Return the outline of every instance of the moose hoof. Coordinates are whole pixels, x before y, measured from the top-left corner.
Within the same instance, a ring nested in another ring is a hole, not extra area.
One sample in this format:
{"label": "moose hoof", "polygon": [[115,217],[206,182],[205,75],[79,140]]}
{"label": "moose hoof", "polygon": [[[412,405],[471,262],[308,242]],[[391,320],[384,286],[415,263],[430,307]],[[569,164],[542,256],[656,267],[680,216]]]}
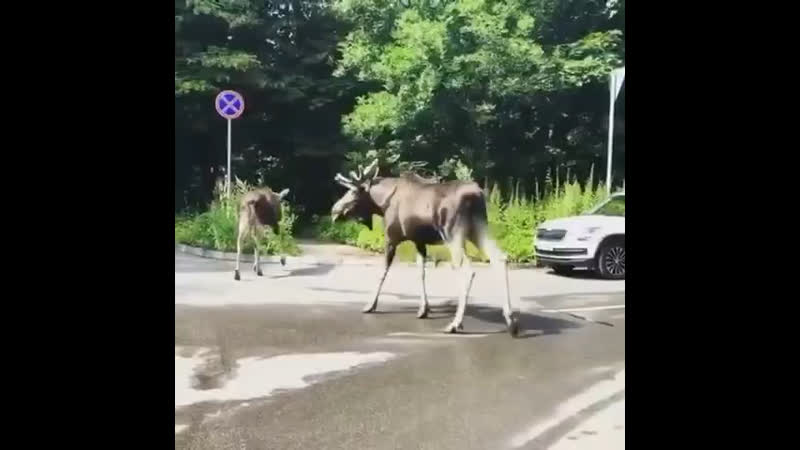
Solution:
{"label": "moose hoof", "polygon": [[516,317],[512,316],[509,323],[508,328],[509,334],[513,337],[518,337],[519,333],[519,323]]}
{"label": "moose hoof", "polygon": [[376,305],[374,304],[368,304],[362,309],[362,313],[373,313],[376,309]]}
{"label": "moose hoof", "polygon": [[463,324],[452,324],[452,323],[446,327],[442,330],[446,333],[455,334],[459,330],[463,330]]}
{"label": "moose hoof", "polygon": [[234,275],[234,280],[239,281],[240,279],[240,274],[239,270],[235,270]]}
{"label": "moose hoof", "polygon": [[280,262],[282,266],[285,266],[286,264],[286,260],[285,256],[281,256],[280,258]]}
{"label": "moose hoof", "polygon": [[263,276],[263,273],[261,269],[259,267],[256,272],[257,276]]}
{"label": "moose hoof", "polygon": [[419,309],[416,316],[419,319],[423,319],[428,317],[429,309],[427,307],[423,309]]}

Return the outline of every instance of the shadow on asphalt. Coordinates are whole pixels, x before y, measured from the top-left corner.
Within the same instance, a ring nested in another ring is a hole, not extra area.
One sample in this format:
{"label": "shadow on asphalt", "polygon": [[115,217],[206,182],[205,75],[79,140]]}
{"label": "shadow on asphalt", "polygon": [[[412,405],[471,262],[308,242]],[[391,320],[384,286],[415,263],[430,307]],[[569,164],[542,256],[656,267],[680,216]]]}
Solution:
{"label": "shadow on asphalt", "polygon": [[606,281],[625,281],[623,280],[612,280],[603,278],[599,276],[594,272],[590,270],[574,270],[569,273],[565,274],[558,274],[551,269],[546,272],[548,275],[560,278],[575,279],[589,280]]}
{"label": "shadow on asphalt", "polygon": [[[208,272],[229,272],[233,273],[235,266],[235,261],[211,259],[211,258],[194,257],[176,253],[175,266],[175,273]],[[337,265],[331,264],[323,264],[294,268],[290,256],[286,266],[281,266],[279,262],[275,261],[261,261],[260,265],[262,269],[273,268],[283,269],[284,273],[275,274],[269,273],[265,273],[265,278],[269,278],[273,279],[297,276],[314,276],[325,275],[335,269]],[[242,260],[240,264],[241,272],[248,272],[252,273],[252,260],[248,261]]]}
{"label": "shadow on asphalt", "polygon": [[270,275],[269,278],[275,279],[279,278],[283,278],[303,276],[314,276],[325,275],[332,271],[336,266],[332,264],[322,264],[309,267],[294,269],[284,269],[289,271],[285,274],[275,275]]}
{"label": "shadow on asphalt", "polygon": [[[517,318],[520,328],[517,338],[529,338],[550,335],[559,334],[566,329],[575,329],[583,327],[583,324],[567,320],[557,318],[542,316],[525,312],[517,312]],[[469,331],[460,330],[458,334],[499,334],[507,332],[505,319],[502,313],[502,308],[479,305],[472,305],[468,304],[465,313],[465,317],[471,317],[485,324],[499,325],[501,329],[494,328],[487,330],[476,330],[471,326]],[[427,320],[438,320],[445,319],[450,320],[456,313],[457,305],[453,302],[452,304],[431,306]],[[418,308],[414,306],[397,306],[393,305],[386,307],[391,309],[379,310],[371,314],[379,315],[394,314],[406,314],[414,318]]]}
{"label": "shadow on asphalt", "polygon": [[[346,294],[355,294],[364,296],[364,300],[366,303],[366,298],[374,292],[370,290],[359,290],[343,289],[320,287],[311,287],[310,289],[318,291],[331,292]],[[404,300],[418,300],[421,296],[418,294],[404,294],[381,290],[381,301],[384,295],[391,296]],[[454,298],[451,296],[434,296],[428,295],[429,300],[441,299],[441,300]],[[416,306],[413,310],[416,311]],[[388,299],[385,301],[392,301]]]}
{"label": "shadow on asphalt", "polygon": [[176,258],[175,263],[175,273],[207,272],[220,272],[233,271],[234,263],[229,264],[225,261],[198,258],[194,259],[182,259],[180,260]]}
{"label": "shadow on asphalt", "polygon": [[[562,319],[533,314],[526,312],[516,312],[520,327],[519,338],[528,338],[546,335],[560,334],[563,330],[581,328],[584,324]],[[501,307],[468,304],[465,313],[465,317],[471,317],[481,322],[503,326],[502,330],[460,332],[460,334],[482,334],[505,333],[505,320],[503,316]],[[451,297],[437,297],[451,300],[443,304],[431,305],[428,320],[451,319],[457,310],[457,301]],[[406,314],[413,317],[418,310],[418,306],[406,305],[401,306],[378,300],[378,310],[371,314],[379,315],[398,314]],[[317,287],[311,289],[323,291],[358,294],[364,296],[369,295],[369,291]],[[419,300],[419,295],[412,295],[387,292],[381,292],[384,294],[407,300]],[[527,297],[531,300],[535,299],[540,300],[545,297]],[[437,298],[429,295],[429,301]],[[609,295],[607,294],[585,294],[589,295]],[[566,296],[551,296],[552,298],[565,297]]]}
{"label": "shadow on asphalt", "polygon": [[521,296],[518,298],[522,301],[535,301],[539,302],[543,301],[562,300],[579,297],[598,297],[621,296],[625,296],[625,291],[619,291],[615,292],[598,292],[576,293],[572,293],[553,295],[531,296]]}
{"label": "shadow on asphalt", "polygon": [[[582,324],[562,319],[538,315],[525,312],[517,312],[516,316],[519,323],[520,332],[518,338],[528,338],[546,335],[560,334],[564,329],[574,329],[583,327]],[[505,326],[506,323],[502,313],[502,308],[479,305],[469,305],[468,303],[465,315],[475,318],[481,321]]]}

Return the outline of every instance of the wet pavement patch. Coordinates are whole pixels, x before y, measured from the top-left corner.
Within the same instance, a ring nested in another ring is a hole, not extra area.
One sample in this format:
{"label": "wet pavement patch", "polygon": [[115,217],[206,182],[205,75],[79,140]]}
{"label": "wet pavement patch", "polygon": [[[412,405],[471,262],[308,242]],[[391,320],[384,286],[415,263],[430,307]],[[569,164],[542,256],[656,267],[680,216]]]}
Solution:
{"label": "wet pavement patch", "polygon": [[[279,390],[304,388],[327,374],[343,371],[367,364],[384,362],[394,357],[394,354],[386,352],[372,352],[368,353],[352,352],[293,354],[280,355],[268,358],[248,357],[237,360],[231,371],[217,371],[215,364],[208,362],[214,359],[213,352],[201,350],[188,357],[175,353],[175,409],[194,404],[209,401],[233,401],[265,397]],[[207,367],[212,367],[213,373],[204,373]]]}

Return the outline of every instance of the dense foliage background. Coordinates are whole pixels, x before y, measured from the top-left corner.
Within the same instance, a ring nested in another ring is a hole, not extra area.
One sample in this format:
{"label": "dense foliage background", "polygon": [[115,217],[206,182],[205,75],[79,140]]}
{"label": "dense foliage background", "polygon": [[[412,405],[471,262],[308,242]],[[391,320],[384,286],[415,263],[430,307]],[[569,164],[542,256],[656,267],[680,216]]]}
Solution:
{"label": "dense foliage background", "polygon": [[[183,226],[199,213],[210,211],[217,181],[224,176],[226,125],[213,108],[213,98],[220,89],[235,89],[244,94],[247,105],[244,115],[233,123],[233,173],[245,183],[292,189],[288,199],[299,226],[320,231],[312,224],[314,216],[324,216],[343,189],[333,182],[333,175],[375,156],[381,159],[382,174],[409,170],[451,178],[473,178],[487,188],[497,185],[497,206],[516,204],[534,211],[538,194],[540,204],[563,196],[570,182],[584,190],[593,165],[598,174],[605,174],[605,150],[608,119],[608,72],[624,64],[625,14],[624,1],[565,0],[292,0],[281,2],[246,0],[175,0],[175,30],[176,169],[175,204]],[[615,187],[624,180],[624,87],[617,103],[615,130]],[[597,179],[587,189],[595,193]]]}

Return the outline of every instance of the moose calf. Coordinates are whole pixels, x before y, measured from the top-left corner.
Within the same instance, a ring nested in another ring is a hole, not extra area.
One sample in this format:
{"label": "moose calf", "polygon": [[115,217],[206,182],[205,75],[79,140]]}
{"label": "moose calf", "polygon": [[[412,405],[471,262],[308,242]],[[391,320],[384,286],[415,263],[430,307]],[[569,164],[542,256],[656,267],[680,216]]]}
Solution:
{"label": "moose calf", "polygon": [[[242,240],[249,235],[253,238],[255,245],[253,271],[259,276],[263,275],[259,263],[259,258],[257,237],[268,225],[277,236],[279,232],[279,223],[281,219],[281,201],[289,192],[288,188],[276,194],[269,187],[250,191],[242,197],[240,204],[237,240],[237,253],[234,280],[240,280],[240,260]],[[281,255],[280,263],[285,266],[285,255]]]}

